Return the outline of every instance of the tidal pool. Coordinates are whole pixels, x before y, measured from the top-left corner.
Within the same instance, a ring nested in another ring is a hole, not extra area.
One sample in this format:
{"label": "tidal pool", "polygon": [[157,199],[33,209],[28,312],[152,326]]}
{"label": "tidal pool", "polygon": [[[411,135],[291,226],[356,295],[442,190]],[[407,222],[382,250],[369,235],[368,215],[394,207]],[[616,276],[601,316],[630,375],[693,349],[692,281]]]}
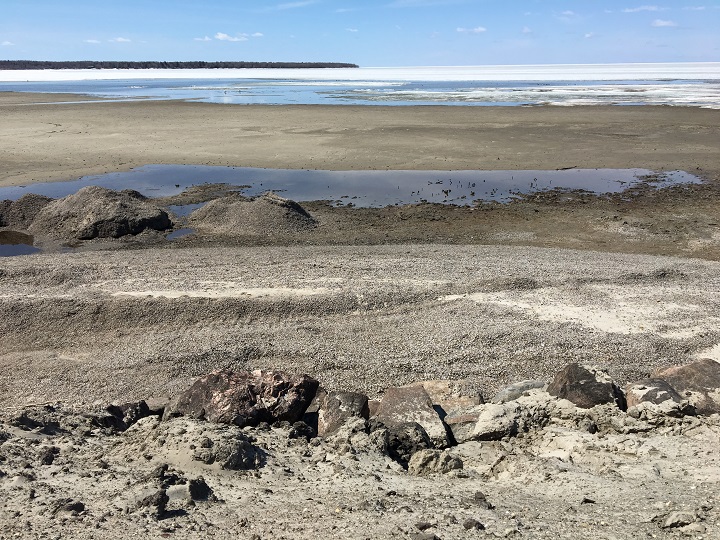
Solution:
{"label": "tidal pool", "polygon": [[0,188],[0,199],[17,199],[27,193],[35,193],[57,198],[68,195],[87,185],[97,185],[117,190],[134,189],[149,197],[175,196],[191,186],[220,183],[234,186],[245,195],[254,196],[271,190],[294,201],[326,200],[338,205],[351,205],[359,207],[379,207],[427,202],[461,205],[472,205],[476,201],[494,201],[504,203],[520,196],[554,189],[569,190],[582,190],[596,194],[617,193],[646,182],[658,188],[674,185],[701,182],[700,178],[683,171],[657,172],[644,169],[590,169],[495,171],[470,170],[454,171],[398,171],[392,170],[370,171],[326,171],[183,165],[147,165],[130,171],[83,177],[75,181],[31,184],[26,186]]}

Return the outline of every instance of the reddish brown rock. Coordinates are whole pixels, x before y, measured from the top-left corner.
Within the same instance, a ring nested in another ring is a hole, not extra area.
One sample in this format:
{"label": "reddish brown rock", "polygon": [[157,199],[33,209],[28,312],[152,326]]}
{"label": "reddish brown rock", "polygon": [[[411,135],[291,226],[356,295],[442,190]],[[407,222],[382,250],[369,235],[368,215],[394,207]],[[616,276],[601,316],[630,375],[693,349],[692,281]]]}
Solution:
{"label": "reddish brown rock", "polygon": [[330,392],[324,396],[318,411],[318,417],[317,432],[319,436],[326,436],[331,434],[338,430],[349,418],[357,417],[367,419],[369,418],[368,397],[363,394],[351,392]]}
{"label": "reddish brown rock", "polygon": [[165,418],[185,415],[220,423],[234,424],[240,426],[256,426],[262,422],[288,421],[294,422],[300,419],[316,393],[319,382],[306,375],[291,375],[278,371],[235,372],[227,370],[215,371],[195,381],[191,387],[175,399],[166,409]]}
{"label": "reddish brown rock", "polygon": [[720,413],[720,363],[711,359],[702,359],[687,365],[665,369],[656,374],[656,378],[664,380],[676,390],[685,399],[695,406],[698,414],[706,415]]}
{"label": "reddish brown rock", "polygon": [[609,403],[614,403],[622,410],[626,410],[626,405],[624,395],[605,372],[573,363],[568,365],[556,374],[554,379],[547,388],[547,392],[551,395],[569,400],[579,408],[591,408],[597,405]]}

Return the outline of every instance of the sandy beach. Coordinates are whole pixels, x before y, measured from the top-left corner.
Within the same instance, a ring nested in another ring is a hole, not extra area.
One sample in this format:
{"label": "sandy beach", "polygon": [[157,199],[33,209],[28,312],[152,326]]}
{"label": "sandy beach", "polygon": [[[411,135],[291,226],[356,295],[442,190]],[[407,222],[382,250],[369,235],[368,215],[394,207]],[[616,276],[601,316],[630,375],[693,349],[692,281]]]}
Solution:
{"label": "sandy beach", "polygon": [[[720,516],[717,495],[719,415],[634,416],[608,403],[586,410],[542,391],[524,393],[514,412],[528,415],[526,431],[462,443],[446,449],[464,463],[463,469],[416,476],[378,449],[370,424],[350,424],[331,437],[293,438],[290,424],[241,429],[183,417],[162,421],[154,412],[123,431],[96,423],[106,404],[146,401],[161,409],[199,377],[215,369],[278,370],[312,375],[328,392],[355,391],[379,401],[392,386],[449,379],[486,402],[508,384],[527,379],[547,383],[569,362],[600,367],[622,389],[667,367],[720,359],[720,151],[720,111],[676,107],[405,107],[241,106],[172,102],[63,102],[87,99],[80,96],[0,93],[0,186],[67,180],[151,164],[200,164],[274,168],[430,170],[477,169],[646,168],[657,171],[683,170],[701,177],[703,183],[658,190],[647,188],[607,197],[580,193],[548,194],[505,205],[487,204],[465,207],[428,204],[375,209],[337,208],[319,201],[297,205],[267,197],[252,201],[207,190],[183,198],[212,202],[189,218],[115,238],[78,233],[73,220],[86,224],[105,209],[89,208],[89,201],[35,201],[12,215],[10,203],[0,209],[21,224],[0,229],[32,233],[46,253],[0,259],[0,418],[0,536],[35,538],[41,531],[78,538],[162,537],[273,538],[559,538],[716,537]],[[234,471],[191,457],[229,437],[256,448],[264,461],[247,470]],[[147,221],[182,198],[153,199],[95,192]],[[202,478],[216,495],[195,500],[184,485]],[[196,233],[171,242],[167,234],[189,225]]]}

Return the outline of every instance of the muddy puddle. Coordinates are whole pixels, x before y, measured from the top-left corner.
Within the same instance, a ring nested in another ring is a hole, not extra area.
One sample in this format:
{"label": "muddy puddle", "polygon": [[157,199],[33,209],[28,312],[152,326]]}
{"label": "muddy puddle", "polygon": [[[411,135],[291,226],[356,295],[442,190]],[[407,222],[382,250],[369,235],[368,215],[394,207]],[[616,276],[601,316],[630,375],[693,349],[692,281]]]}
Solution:
{"label": "muddy puddle", "polygon": [[[27,193],[35,193],[57,198],[68,195],[87,185],[97,185],[117,190],[134,189],[149,197],[168,197],[176,195],[191,187],[207,184],[228,184],[249,197],[272,191],[296,201],[327,200],[336,205],[350,205],[360,207],[380,207],[428,202],[461,205],[471,205],[478,201],[508,202],[520,196],[556,189],[565,190],[582,190],[596,194],[617,193],[645,183],[660,188],[678,184],[699,183],[700,178],[683,171],[675,171],[658,173],[644,169],[574,169],[544,171],[532,170],[510,171],[337,171],[295,170],[183,165],[149,165],[129,171],[84,177],[75,181],[33,184],[26,186],[0,188],[0,199],[17,199]],[[177,216],[194,211],[193,204],[170,208]]]}
{"label": "muddy puddle", "polygon": [[14,231],[0,231],[0,257],[5,257],[23,255],[27,255],[40,252],[41,250],[33,245],[34,239],[32,235]]}

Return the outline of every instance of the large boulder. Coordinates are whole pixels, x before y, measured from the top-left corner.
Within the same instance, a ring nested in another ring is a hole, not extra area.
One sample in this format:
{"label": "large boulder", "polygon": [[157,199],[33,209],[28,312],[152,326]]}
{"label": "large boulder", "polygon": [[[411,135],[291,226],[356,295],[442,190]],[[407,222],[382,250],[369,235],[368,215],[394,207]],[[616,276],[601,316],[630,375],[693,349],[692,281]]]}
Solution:
{"label": "large boulder", "polygon": [[47,204],[36,216],[29,228],[35,235],[60,239],[87,240],[97,238],[118,238],[129,234],[136,235],[148,229],[165,230],[173,226],[167,213],[138,192],[130,190],[116,191],[96,186],[88,186],[71,195]]}
{"label": "large boulder", "polygon": [[429,380],[412,383],[406,386],[415,387],[422,387],[427,393],[436,411],[442,419],[449,413],[458,410],[478,405],[484,403],[482,395],[476,390],[472,390],[469,382],[465,380]]}
{"label": "large boulder", "polygon": [[306,375],[290,375],[280,371],[270,371],[236,372],[228,370],[220,370],[209,374],[195,381],[192,386],[170,403],[165,411],[164,419],[184,415],[214,422],[232,424],[239,426],[256,426],[262,422],[288,421],[292,423],[300,420],[315,394],[319,385],[318,381]]}
{"label": "large boulder", "polygon": [[312,229],[317,226],[317,221],[299,204],[291,200],[283,198],[273,193],[268,193],[259,197],[249,198],[234,194],[214,200],[192,213],[190,217],[191,226],[197,230],[210,232],[218,234],[268,237],[282,235],[295,234]]}
{"label": "large boulder", "polygon": [[694,406],[698,414],[705,415],[720,413],[720,363],[711,359],[702,359],[687,365],[668,368],[657,373],[655,377],[665,381]]}
{"label": "large boulder", "polygon": [[450,429],[456,442],[460,444],[468,441],[477,440],[483,441],[500,440],[517,434],[519,427],[518,423],[521,409],[517,404],[485,404],[452,413],[445,418],[445,422]]}
{"label": "large boulder", "polygon": [[377,420],[390,427],[410,423],[417,423],[422,427],[436,447],[444,449],[449,443],[445,426],[434,407],[431,398],[422,386],[407,386],[405,387],[394,387],[386,390],[378,409],[376,416]]}
{"label": "large boulder", "polygon": [[349,418],[362,418],[367,420],[369,417],[368,398],[365,394],[350,392],[331,392],[325,394],[319,407],[317,423],[317,434],[322,437],[335,433]]}
{"label": "large boulder", "polygon": [[410,459],[417,451],[433,448],[433,443],[422,426],[415,422],[398,423],[388,426],[374,418],[369,421],[370,433],[378,448],[404,467],[406,468]]}
{"label": "large boulder", "polygon": [[569,400],[578,407],[588,409],[600,404],[614,403],[622,410],[626,410],[625,398],[622,392],[605,372],[598,369],[573,363],[568,365],[556,374],[554,379],[547,388],[547,392],[553,396]]}
{"label": "large boulder", "polygon": [[650,403],[657,405],[669,400],[680,404],[683,400],[682,396],[665,380],[657,378],[649,378],[633,383],[627,386],[625,390],[627,405],[629,407],[635,406],[641,403]]}

